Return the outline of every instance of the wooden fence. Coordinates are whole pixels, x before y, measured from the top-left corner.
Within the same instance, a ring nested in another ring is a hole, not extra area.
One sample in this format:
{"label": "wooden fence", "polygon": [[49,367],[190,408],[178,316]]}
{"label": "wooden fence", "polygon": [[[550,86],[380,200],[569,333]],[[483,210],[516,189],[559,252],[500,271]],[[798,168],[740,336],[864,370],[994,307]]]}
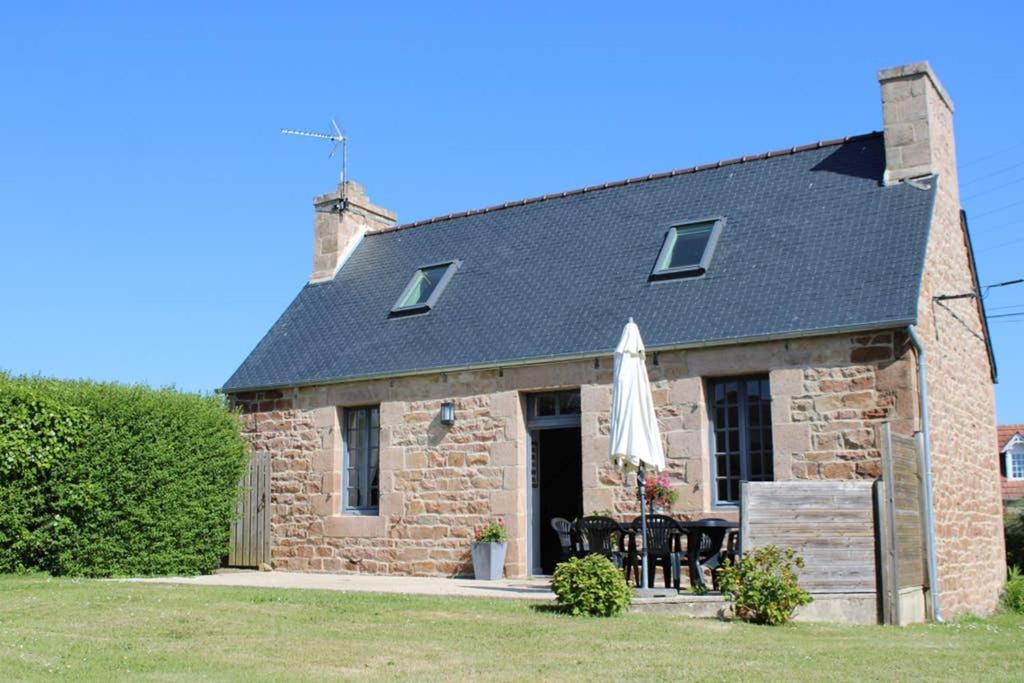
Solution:
{"label": "wooden fence", "polygon": [[884,623],[901,624],[906,622],[901,594],[913,589],[919,589],[918,596],[922,598],[927,587],[922,476],[920,433],[916,439],[894,434],[887,423],[879,427],[878,436],[882,454],[882,477],[878,483],[876,499],[881,572],[880,595]]}
{"label": "wooden fence", "polygon": [[242,489],[236,511],[236,518],[231,525],[231,542],[227,564],[236,567],[257,567],[262,563],[270,564],[270,492],[271,462],[269,453],[264,452],[253,455],[248,469],[241,483]]}
{"label": "wooden fence", "polygon": [[805,566],[800,575],[800,585],[809,591],[826,593],[877,592],[876,553],[873,495],[873,481],[803,481],[749,482],[741,484],[741,543],[744,550],[770,544],[795,550],[804,558]]}

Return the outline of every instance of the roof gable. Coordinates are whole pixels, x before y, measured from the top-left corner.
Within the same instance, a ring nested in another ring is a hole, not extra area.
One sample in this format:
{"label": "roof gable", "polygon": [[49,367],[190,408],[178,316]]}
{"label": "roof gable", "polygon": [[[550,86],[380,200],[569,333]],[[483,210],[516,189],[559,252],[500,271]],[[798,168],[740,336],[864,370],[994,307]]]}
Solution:
{"label": "roof gable", "polygon": [[[610,353],[627,318],[635,318],[650,349],[668,348],[901,325],[914,322],[934,191],[906,185],[881,186],[884,155],[880,134],[823,147],[813,147],[776,156],[560,194],[367,235],[332,281],[306,286],[225,386],[228,391],[328,382],[456,368]],[[673,225],[720,215],[726,220],[706,273],[700,277],[656,282],[648,278],[668,231]],[[462,264],[433,310],[424,315],[393,319],[388,312],[418,267],[458,259]]]}
{"label": "roof gable", "polygon": [[1002,453],[1006,453],[1014,447],[1019,444],[1024,444],[1024,436],[1021,432],[1017,432],[1010,437],[1005,443],[1001,451]]}
{"label": "roof gable", "polygon": [[1013,437],[1018,434],[1024,435],[1024,424],[1005,424],[997,426],[997,447],[1002,453],[1004,448]]}

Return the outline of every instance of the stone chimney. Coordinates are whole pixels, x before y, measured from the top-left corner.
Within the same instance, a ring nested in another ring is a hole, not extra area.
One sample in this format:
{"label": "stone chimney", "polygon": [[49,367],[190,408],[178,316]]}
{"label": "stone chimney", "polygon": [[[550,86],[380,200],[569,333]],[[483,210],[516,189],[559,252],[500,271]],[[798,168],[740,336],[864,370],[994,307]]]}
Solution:
{"label": "stone chimney", "polygon": [[889,185],[908,179],[934,174],[940,177],[939,186],[944,193],[952,193],[958,204],[958,188],[953,130],[953,102],[928,63],[924,61],[881,70],[878,75],[882,96],[886,165],[883,183]]}
{"label": "stone chimney", "polygon": [[379,231],[395,226],[396,216],[393,212],[375,205],[368,198],[362,185],[347,180],[343,186],[339,185],[336,191],[315,198],[313,269],[309,282],[313,284],[331,280],[366,233]]}

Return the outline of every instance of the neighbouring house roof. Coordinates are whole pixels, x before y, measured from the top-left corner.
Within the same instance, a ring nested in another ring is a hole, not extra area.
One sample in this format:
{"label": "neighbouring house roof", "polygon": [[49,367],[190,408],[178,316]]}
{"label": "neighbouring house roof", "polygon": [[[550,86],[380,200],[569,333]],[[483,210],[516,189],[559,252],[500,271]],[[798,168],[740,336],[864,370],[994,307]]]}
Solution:
{"label": "neighbouring house roof", "polygon": [[[883,185],[884,149],[880,132],[553,195],[419,222],[367,235],[331,281],[306,286],[224,386],[229,392],[586,355],[611,354],[628,317],[635,319],[649,349],[671,348],[904,325],[915,321],[936,183]],[[653,281],[649,278],[670,226],[719,216],[725,221],[707,271],[701,277]],[[455,260],[461,264],[430,313],[399,318],[388,315],[418,267]]]}
{"label": "neighbouring house roof", "polygon": [[1013,437],[1019,434],[1024,438],[1024,424],[997,425],[997,447],[1000,453],[1005,452],[1006,449]]}

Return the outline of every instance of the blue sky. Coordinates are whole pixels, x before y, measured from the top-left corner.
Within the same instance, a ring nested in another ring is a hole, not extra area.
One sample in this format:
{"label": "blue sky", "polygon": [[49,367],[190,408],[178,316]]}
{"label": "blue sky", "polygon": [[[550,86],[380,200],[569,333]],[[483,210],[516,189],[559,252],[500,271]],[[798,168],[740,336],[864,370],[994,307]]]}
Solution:
{"label": "blue sky", "polygon": [[[0,339],[0,367],[15,372],[139,382],[210,391],[225,380],[304,284],[311,266],[311,196],[332,189],[339,168],[318,142],[280,136],[280,126],[322,129],[336,116],[350,134],[350,176],[365,184],[372,199],[408,221],[528,196],[874,130],[882,127],[876,69],[928,58],[954,99],[962,186],[984,285],[1024,276],[1024,69],[1019,50],[1020,6],[1012,3],[857,3],[853,9],[821,3],[663,4],[625,11],[620,3],[394,4],[319,3],[291,9],[283,5],[179,3],[160,8],[150,4],[18,3],[6,7],[0,34],[0,208],[3,254],[0,284],[5,324]],[[999,419],[1024,423],[1024,316],[992,319],[992,331],[1000,369]],[[1024,285],[990,290],[986,300],[991,315],[1024,312]]]}

